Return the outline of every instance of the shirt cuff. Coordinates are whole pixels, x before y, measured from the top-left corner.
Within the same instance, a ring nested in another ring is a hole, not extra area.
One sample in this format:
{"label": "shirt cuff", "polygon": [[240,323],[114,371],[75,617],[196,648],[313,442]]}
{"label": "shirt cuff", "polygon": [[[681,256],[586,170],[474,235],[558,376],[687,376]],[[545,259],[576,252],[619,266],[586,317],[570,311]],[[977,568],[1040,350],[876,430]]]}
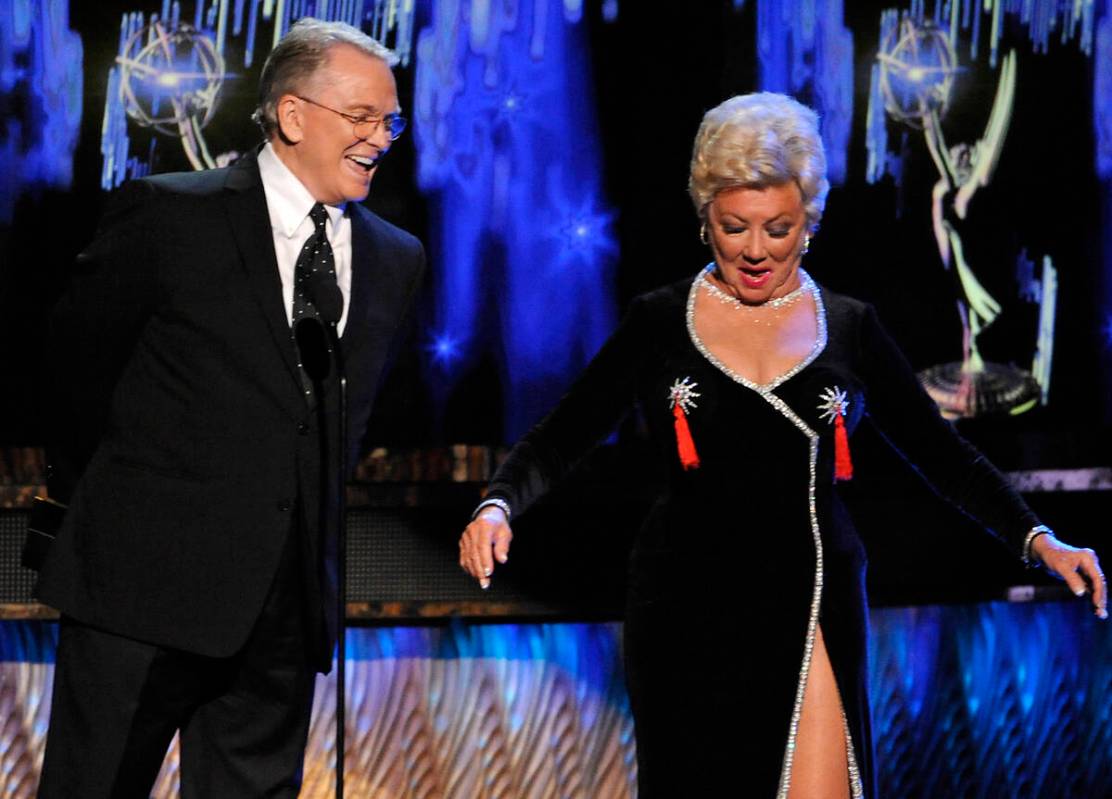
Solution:
{"label": "shirt cuff", "polygon": [[1035,568],[1041,565],[1040,561],[1034,558],[1031,549],[1033,542],[1039,535],[1046,534],[1053,534],[1052,530],[1048,527],[1040,524],[1032,528],[1027,534],[1024,540],[1022,551],[1022,558],[1025,565],[1031,568]]}
{"label": "shirt cuff", "polygon": [[471,517],[474,521],[486,506],[494,506],[500,508],[504,513],[508,521],[512,517],[510,505],[504,500],[496,497],[483,500],[476,508]]}

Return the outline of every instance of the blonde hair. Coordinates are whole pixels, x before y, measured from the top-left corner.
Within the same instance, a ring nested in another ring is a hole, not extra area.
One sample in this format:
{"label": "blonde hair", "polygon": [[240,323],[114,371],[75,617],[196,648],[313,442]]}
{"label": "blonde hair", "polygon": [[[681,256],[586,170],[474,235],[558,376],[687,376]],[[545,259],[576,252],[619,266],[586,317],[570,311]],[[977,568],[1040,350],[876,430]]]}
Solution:
{"label": "blonde hair", "polygon": [[816,113],[787,95],[762,92],[732,97],[705,114],[695,139],[690,169],[689,191],[699,217],[705,220],[708,206],[719,191],[740,187],[759,188],[793,181],[799,186],[809,228],[815,231],[822,216],[829,185],[826,175],[826,161]]}

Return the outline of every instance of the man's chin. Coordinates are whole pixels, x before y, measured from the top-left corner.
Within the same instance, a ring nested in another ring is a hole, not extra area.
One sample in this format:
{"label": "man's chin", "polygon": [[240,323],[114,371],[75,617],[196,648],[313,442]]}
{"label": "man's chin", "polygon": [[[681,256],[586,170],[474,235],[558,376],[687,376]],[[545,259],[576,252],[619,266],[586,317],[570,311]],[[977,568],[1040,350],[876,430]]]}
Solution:
{"label": "man's chin", "polygon": [[344,194],[345,200],[353,202],[361,202],[367,198],[369,191],[371,182],[369,178],[366,183],[361,185],[354,185],[346,188]]}

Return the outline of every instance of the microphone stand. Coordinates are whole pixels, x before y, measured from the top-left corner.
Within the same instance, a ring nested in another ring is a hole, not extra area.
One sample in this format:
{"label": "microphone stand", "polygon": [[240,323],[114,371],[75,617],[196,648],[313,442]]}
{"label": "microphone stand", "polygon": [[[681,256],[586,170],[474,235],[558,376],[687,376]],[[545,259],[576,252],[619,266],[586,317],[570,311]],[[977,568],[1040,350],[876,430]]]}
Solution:
{"label": "microphone stand", "polygon": [[346,574],[347,552],[346,518],[347,510],[346,488],[347,460],[347,397],[346,370],[338,334],[338,322],[328,322],[327,329],[337,368],[339,392],[338,513],[337,572],[337,652],[336,723],[336,788],[335,799],[344,799],[346,686]]}
{"label": "microphone stand", "polygon": [[[318,311],[320,320],[304,320],[305,327],[297,338],[307,369],[316,373],[312,378],[316,385],[322,386],[329,367],[327,354],[333,354],[337,372],[339,395],[338,443],[336,495],[338,516],[337,547],[337,667],[335,749],[336,799],[344,799],[346,681],[346,586],[347,540],[346,533],[347,415],[347,388],[346,371],[338,330],[338,322],[342,316],[343,298],[334,277],[330,281],[322,276],[310,280],[305,289]],[[318,391],[319,401],[317,405],[321,442],[321,478],[322,485],[320,509],[321,529],[327,537],[328,475],[328,433],[323,391]],[[310,359],[305,353],[320,353],[324,350],[324,357]],[[327,342],[318,337],[322,326],[327,332]]]}

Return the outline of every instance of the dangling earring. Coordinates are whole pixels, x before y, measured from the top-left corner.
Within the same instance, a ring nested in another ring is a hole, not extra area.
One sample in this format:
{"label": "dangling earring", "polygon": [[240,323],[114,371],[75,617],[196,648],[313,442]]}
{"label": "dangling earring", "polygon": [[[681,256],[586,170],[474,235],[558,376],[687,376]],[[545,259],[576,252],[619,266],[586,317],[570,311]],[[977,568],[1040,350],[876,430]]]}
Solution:
{"label": "dangling earring", "polygon": [[701,242],[705,245],[709,245],[709,241],[707,235],[707,228],[706,223],[707,222],[703,221],[700,228],[700,232],[699,237]]}
{"label": "dangling earring", "polygon": [[801,256],[806,256],[809,252],[811,240],[811,235],[807,234],[805,237],[803,247],[801,252]]}

